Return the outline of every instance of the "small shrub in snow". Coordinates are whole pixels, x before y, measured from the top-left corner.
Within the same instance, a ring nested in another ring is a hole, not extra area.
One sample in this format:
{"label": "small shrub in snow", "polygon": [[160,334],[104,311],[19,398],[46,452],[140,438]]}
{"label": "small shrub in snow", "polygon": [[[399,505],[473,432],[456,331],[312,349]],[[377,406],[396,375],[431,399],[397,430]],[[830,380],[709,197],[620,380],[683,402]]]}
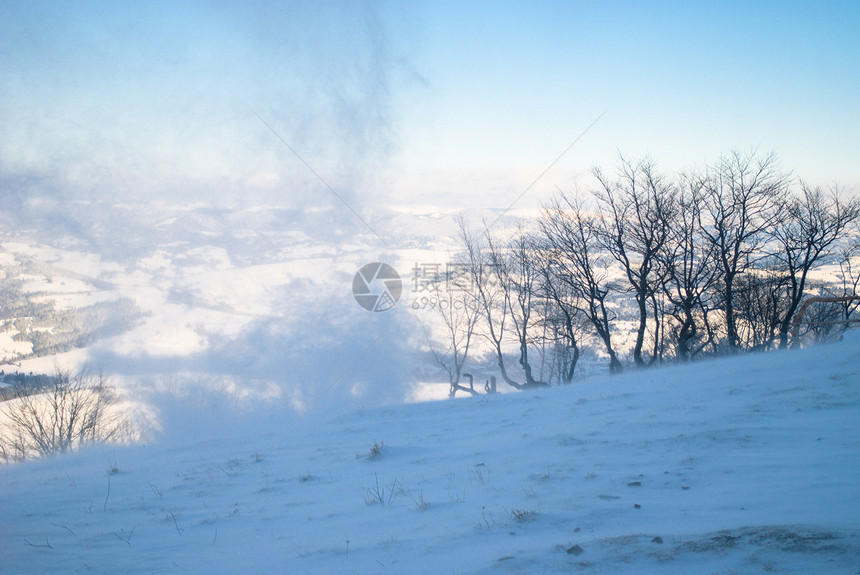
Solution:
{"label": "small shrub in snow", "polygon": [[365,499],[366,505],[374,505],[378,504],[382,506],[393,503],[399,494],[403,493],[403,489],[397,486],[397,479],[395,478],[390,486],[384,486],[380,487],[377,475],[375,473],[375,486],[366,490]]}
{"label": "small shrub in snow", "polygon": [[375,461],[381,459],[383,455],[384,446],[384,442],[374,442],[367,453],[363,454],[359,454],[358,457],[365,459],[369,461]]}
{"label": "small shrub in snow", "polygon": [[413,495],[412,498],[416,506],[419,511],[424,511],[429,507],[429,503],[424,499],[423,495],[423,491],[420,491],[417,497]]}
{"label": "small shrub in snow", "polygon": [[522,523],[529,522],[535,520],[538,514],[538,511],[534,510],[515,509],[511,511],[511,517],[518,522]]}

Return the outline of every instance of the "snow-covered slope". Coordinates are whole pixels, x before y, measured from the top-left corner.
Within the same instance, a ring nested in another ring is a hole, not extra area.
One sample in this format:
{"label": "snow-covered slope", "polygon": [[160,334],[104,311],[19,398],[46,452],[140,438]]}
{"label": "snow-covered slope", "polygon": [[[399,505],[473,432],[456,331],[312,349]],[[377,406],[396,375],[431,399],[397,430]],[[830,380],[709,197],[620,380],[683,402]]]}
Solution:
{"label": "snow-covered slope", "polygon": [[230,428],[189,424],[144,446],[103,448],[50,459],[0,467],[0,573],[559,573],[858,573],[860,563],[860,338],[855,331],[842,343],[799,351],[753,355],[592,380],[566,388],[348,412],[335,417],[313,409],[305,419],[244,416]]}

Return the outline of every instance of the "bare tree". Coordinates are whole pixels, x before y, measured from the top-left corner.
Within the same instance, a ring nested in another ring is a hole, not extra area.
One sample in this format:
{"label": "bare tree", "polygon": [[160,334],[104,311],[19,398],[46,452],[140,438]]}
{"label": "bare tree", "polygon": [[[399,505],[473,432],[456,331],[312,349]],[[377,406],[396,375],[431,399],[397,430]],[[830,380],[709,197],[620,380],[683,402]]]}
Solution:
{"label": "bare tree", "polygon": [[453,266],[444,277],[434,278],[432,285],[434,292],[433,305],[444,327],[444,350],[435,346],[429,332],[425,332],[432,353],[436,361],[448,375],[450,384],[449,397],[454,397],[457,391],[464,391],[476,395],[471,379],[468,387],[461,385],[462,369],[468,357],[476,323],[479,317],[479,312],[474,287],[468,274],[459,275],[456,271],[461,270],[460,266]]}
{"label": "bare tree", "polygon": [[[621,157],[618,180],[611,181],[596,167],[593,172],[601,187],[593,193],[600,208],[599,229],[601,233],[597,236],[603,246],[621,266],[636,302],[638,310],[638,324],[633,354],[634,363],[640,368],[653,363],[659,355],[659,347],[661,319],[658,314],[659,307],[656,300],[656,293],[659,288],[658,270],[658,256],[667,241],[676,210],[675,190],[669,179],[658,173],[653,163],[646,159],[634,164]],[[649,316],[649,303],[652,303],[654,326],[654,345],[650,359],[646,362],[643,352]]]}
{"label": "bare tree", "polygon": [[542,231],[547,241],[547,251],[553,279],[566,285],[578,302],[578,308],[585,316],[602,342],[610,360],[610,372],[615,373],[622,371],[622,365],[612,344],[612,321],[615,315],[609,310],[608,263],[605,256],[601,254],[595,217],[586,211],[577,196],[561,193],[554,201],[544,208],[540,223]]}
{"label": "bare tree", "polygon": [[541,277],[537,262],[536,251],[533,240],[521,225],[507,248],[503,249],[496,245],[493,239],[487,233],[489,253],[498,284],[504,294],[504,301],[509,308],[512,329],[517,341],[519,354],[518,363],[523,372],[525,381],[521,383],[509,378],[507,372],[503,372],[504,381],[517,389],[546,386],[547,382],[535,379],[529,353],[533,338],[532,331],[538,323],[535,317],[535,307]]}
{"label": "bare tree", "polygon": [[717,268],[714,256],[715,252],[714,245],[706,241],[699,226],[701,197],[704,184],[701,178],[694,175],[683,176],[678,199],[678,211],[669,228],[668,238],[658,256],[662,270],[662,290],[669,304],[669,313],[676,322],[675,336],[678,360],[686,361],[705,350],[714,340],[714,331],[709,316],[714,306],[710,293],[717,280]]}
{"label": "bare tree", "polygon": [[787,300],[778,319],[779,349],[787,348],[792,319],[803,297],[810,271],[831,253],[831,249],[841,237],[847,226],[860,217],[860,203],[856,200],[842,201],[838,189],[832,189],[828,195],[819,187],[812,188],[802,182],[802,196],[785,198],[780,205],[779,216],[771,232],[776,247],[773,256],[785,274],[785,296]]}
{"label": "bare tree", "polygon": [[855,313],[860,307],[860,301],[849,301],[847,297],[860,296],[860,226],[855,222],[855,230],[851,238],[840,248],[838,261],[840,270],[838,277],[839,282],[834,294],[837,297],[846,298],[840,305],[840,319],[847,322],[853,319]]}
{"label": "bare tree", "polygon": [[734,310],[736,314],[736,331],[739,347],[754,350],[765,350],[774,348],[777,339],[780,319],[785,313],[787,302],[785,294],[788,283],[786,275],[777,269],[772,259],[761,261],[761,267],[748,270],[736,279]]}
{"label": "bare tree", "polygon": [[[850,294],[846,296],[842,290],[844,284],[835,282],[824,282],[810,280],[807,292],[820,294],[810,298],[805,298],[792,320],[791,348],[799,347],[801,340],[809,336],[817,343],[831,342],[838,340],[850,326],[860,320],[852,317],[852,313],[860,304],[860,300],[855,300],[855,296]],[[801,331],[801,325],[805,326],[805,330]],[[850,309],[846,317],[846,308]]]}
{"label": "bare tree", "polygon": [[39,393],[26,395],[4,403],[3,428],[0,432],[0,437],[6,457],[16,459],[62,453],[91,444],[125,439],[131,430],[127,420],[113,409],[117,398],[115,390],[108,385],[106,377],[102,374],[91,375],[84,368],[76,374],[58,368],[56,376],[50,385]]}
{"label": "bare tree", "polygon": [[735,314],[735,290],[737,278],[751,267],[760,256],[767,239],[767,232],[773,227],[776,217],[775,205],[786,192],[790,176],[779,169],[775,154],[760,157],[754,152],[746,154],[736,150],[719,160],[707,173],[702,197],[700,215],[700,226],[707,240],[712,244],[717,262],[720,267],[722,300],[724,307],[727,343],[729,351],[736,351],[739,345],[737,322]]}
{"label": "bare tree", "polygon": [[502,378],[508,383],[512,381],[508,374],[502,346],[508,317],[507,293],[500,284],[501,272],[497,268],[500,263],[500,255],[485,244],[484,239],[492,238],[485,223],[485,235],[477,235],[471,232],[464,218],[458,216],[457,220],[459,237],[463,250],[463,267],[473,287],[475,296],[475,306],[481,319],[482,334],[492,346]]}
{"label": "bare tree", "polygon": [[545,244],[538,252],[541,257],[540,268],[542,279],[540,286],[541,297],[547,304],[547,311],[543,317],[544,325],[549,334],[550,342],[553,346],[553,371],[557,373],[558,379],[561,383],[569,383],[573,380],[574,374],[581,352],[579,343],[581,332],[582,314],[577,305],[579,300],[568,283],[560,280],[556,276],[558,268],[552,255],[554,250]]}

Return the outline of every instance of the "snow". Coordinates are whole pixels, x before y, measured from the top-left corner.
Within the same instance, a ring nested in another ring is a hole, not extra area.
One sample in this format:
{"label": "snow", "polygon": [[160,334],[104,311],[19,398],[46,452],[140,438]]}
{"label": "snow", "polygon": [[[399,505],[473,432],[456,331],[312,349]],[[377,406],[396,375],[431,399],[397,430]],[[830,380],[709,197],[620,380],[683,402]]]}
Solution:
{"label": "snow", "polygon": [[[433,208],[423,219],[402,209],[384,224],[404,232],[392,251],[380,255],[356,237],[335,245],[279,224],[271,209],[250,209],[254,217],[223,228],[247,243],[197,233],[178,209],[166,207],[155,217],[165,232],[130,255],[100,255],[38,243],[2,242],[0,263],[28,262],[30,289],[62,308],[129,297],[142,313],[127,331],[64,354],[18,361],[12,369],[51,374],[56,365],[104,367],[128,398],[122,407],[144,426],[146,444],[103,447],[65,456],[0,467],[0,573],[77,572],[499,573],[856,572],[860,569],[860,487],[860,398],[857,369],[860,341],[857,332],[833,346],[584,379],[570,386],[520,394],[500,384],[499,396],[445,400],[449,387],[421,355],[437,315],[430,309],[415,309],[414,266],[449,262],[456,229],[448,214]],[[354,303],[350,290],[354,271],[371,260],[392,263],[404,279],[399,307],[385,314],[367,314]],[[479,387],[493,373],[476,346],[469,367]],[[0,356],[27,351],[9,332],[0,335]],[[606,371],[595,352],[585,355],[578,375]]]}
{"label": "snow", "polygon": [[0,359],[4,359],[9,356],[23,355],[32,351],[32,343],[28,341],[24,342],[18,341],[14,341],[12,338],[14,334],[7,332],[0,332]]}
{"label": "snow", "polygon": [[59,457],[0,467],[0,573],[193,573],[270,572],[287,573],[858,573],[860,558],[860,333],[852,332],[841,343],[796,351],[758,354],[590,379],[575,385],[530,392],[334,412],[326,406],[325,390],[338,382],[316,381],[319,397],[297,415],[260,399],[253,406],[188,397],[159,405],[162,428],[146,445],[102,447]]}

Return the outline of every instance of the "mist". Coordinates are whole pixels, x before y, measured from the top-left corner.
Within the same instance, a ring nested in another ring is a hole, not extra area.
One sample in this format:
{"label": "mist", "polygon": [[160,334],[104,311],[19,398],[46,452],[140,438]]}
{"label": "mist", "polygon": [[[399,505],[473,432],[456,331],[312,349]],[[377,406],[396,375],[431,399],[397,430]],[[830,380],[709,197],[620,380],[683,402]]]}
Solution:
{"label": "mist", "polygon": [[[379,214],[385,210],[384,172],[398,141],[392,98],[408,84],[406,58],[388,34],[391,22],[408,17],[402,8],[376,2],[281,3],[159,2],[136,5],[96,2],[83,5],[13,3],[4,7],[0,35],[3,112],[0,118],[1,223],[10,239],[61,250],[64,255],[20,254],[49,262],[56,276],[73,275],[113,296],[129,298],[138,306],[131,331],[99,341],[85,352],[58,361],[81,361],[115,375],[161,414],[160,427],[197,409],[202,422],[213,415],[212,409],[238,417],[266,409],[300,413],[312,405],[325,410],[402,401],[409,394],[411,360],[401,314],[370,314],[357,305],[350,290],[354,273],[366,262],[393,258]],[[83,270],[74,258],[96,258],[97,264]]]}
{"label": "mist", "polygon": [[297,199],[290,182],[305,183],[307,168],[296,162],[255,114],[261,117],[334,184],[360,187],[362,173],[371,174],[393,145],[392,123],[388,113],[391,93],[396,87],[395,56],[387,40],[385,9],[374,3],[255,3],[253,7],[224,3],[152,3],[131,7],[106,1],[81,5],[12,5],[6,9],[4,39],[5,108],[15,112],[2,115],[2,166],[4,177],[50,176],[56,187],[49,193],[67,198],[127,199],[157,198],[192,199],[204,192],[226,202],[245,195]]}

